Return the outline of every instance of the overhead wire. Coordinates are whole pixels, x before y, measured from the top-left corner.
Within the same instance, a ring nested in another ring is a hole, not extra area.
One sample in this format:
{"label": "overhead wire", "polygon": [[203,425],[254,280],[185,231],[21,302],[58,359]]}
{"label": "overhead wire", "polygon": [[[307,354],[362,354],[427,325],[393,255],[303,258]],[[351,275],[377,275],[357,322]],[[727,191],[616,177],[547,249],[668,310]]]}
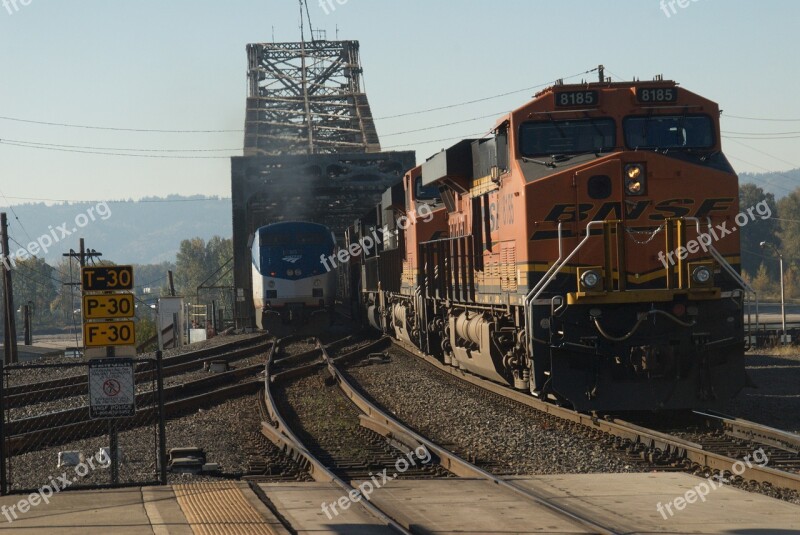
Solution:
{"label": "overhead wire", "polygon": [[87,204],[96,203],[122,204],[145,203],[166,203],[189,202],[222,201],[228,201],[232,199],[228,197],[204,197],[200,198],[164,199],[145,199],[135,200],[131,199],[111,200],[87,200],[65,199],[39,198],[12,196],[8,196],[7,199],[38,201],[48,202],[71,203]]}
{"label": "overhead wire", "polygon": [[197,130],[187,130],[189,129],[178,130],[147,128],[106,127],[100,126],[42,121],[5,116],[0,116],[0,120],[40,125],[82,129],[110,131],[135,132],[160,133],[178,133],[182,134],[207,133],[242,133],[245,129],[219,129]]}
{"label": "overhead wire", "polygon": [[144,152],[222,152],[241,151],[242,147],[234,148],[208,149],[163,149],[141,148],[104,147],[76,145],[70,145],[47,143],[34,141],[11,139],[0,139],[0,142],[37,145],[62,148],[83,149],[102,151],[121,151]]}
{"label": "overhead wire", "polygon": [[223,159],[228,160],[232,156],[197,156],[167,155],[139,154],[130,153],[108,152],[85,150],[59,148],[51,146],[45,146],[32,144],[16,143],[3,140],[0,140],[1,145],[15,146],[20,147],[69,153],[88,154],[111,156],[132,157],[158,159]]}
{"label": "overhead wire", "polygon": [[[446,105],[409,112],[388,116],[374,118],[374,120],[385,120],[427,113],[464,106],[487,101],[515,94],[549,86],[555,83],[555,81],[549,81],[544,83],[487,97]],[[565,80],[570,79],[597,71],[597,66],[595,68],[561,78],[561,80]]]}
{"label": "overhead wire", "polygon": [[774,118],[764,118],[741,116],[726,114],[721,116],[724,118],[732,118],[744,120],[758,121],[771,122],[800,122],[800,119]]}

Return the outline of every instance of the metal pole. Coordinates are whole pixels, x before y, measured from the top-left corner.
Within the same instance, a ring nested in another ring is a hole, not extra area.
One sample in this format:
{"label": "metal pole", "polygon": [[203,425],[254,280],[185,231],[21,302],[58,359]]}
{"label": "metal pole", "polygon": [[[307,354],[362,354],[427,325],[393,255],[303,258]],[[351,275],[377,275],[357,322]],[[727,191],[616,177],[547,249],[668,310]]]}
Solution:
{"label": "metal pole", "polygon": [[5,375],[4,362],[0,358],[0,494],[6,495],[8,490],[8,486],[6,466],[6,448],[5,425],[5,401],[4,397]]}
{"label": "metal pole", "polygon": [[12,265],[10,263],[9,243],[7,219],[6,213],[0,213],[0,228],[2,232],[3,277],[3,284],[5,311],[5,359],[7,364],[17,363],[17,346],[15,320],[15,311],[13,301],[13,286],[11,272]]}
{"label": "metal pole", "polygon": [[159,458],[159,472],[160,482],[163,486],[167,484],[167,474],[166,439],[164,405],[163,382],[163,373],[162,352],[160,348],[156,353],[157,373],[158,406]]}
{"label": "metal pole", "polygon": [[28,346],[32,345],[31,320],[31,306],[27,304],[23,306],[23,312],[24,322],[23,326],[24,330],[24,345]]}
{"label": "metal pole", "polygon": [[163,338],[162,323],[160,309],[160,302],[157,302],[156,307],[156,322],[157,332],[158,350],[163,352],[164,347]]}
{"label": "metal pole", "polygon": [[173,347],[177,348],[182,346],[182,341],[183,333],[182,328],[178,324],[178,313],[173,313]]}
{"label": "metal pole", "polygon": [[[117,428],[115,419],[112,418],[108,420],[109,426],[109,444],[111,459],[111,481],[113,485],[119,485],[119,449]],[[106,351],[106,358],[115,358],[115,348],[112,346],[107,346]]]}
{"label": "metal pole", "polygon": [[786,321],[785,304],[784,281],[784,276],[783,259],[782,255],[778,252],[779,260],[780,281],[781,303],[782,327],[782,345],[786,345]]}

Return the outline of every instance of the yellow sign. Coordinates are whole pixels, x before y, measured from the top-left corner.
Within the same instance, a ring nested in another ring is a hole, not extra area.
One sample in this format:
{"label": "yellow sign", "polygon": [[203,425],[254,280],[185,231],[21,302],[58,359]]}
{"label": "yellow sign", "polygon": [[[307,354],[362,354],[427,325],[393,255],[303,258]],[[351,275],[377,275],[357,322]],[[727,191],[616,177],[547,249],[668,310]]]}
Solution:
{"label": "yellow sign", "polygon": [[133,321],[102,321],[98,322],[85,323],[83,329],[84,347],[92,347],[130,345],[135,345],[135,326]]}
{"label": "yellow sign", "polygon": [[99,319],[116,319],[133,317],[135,312],[133,295],[129,293],[122,293],[118,294],[88,294],[83,296],[83,304],[82,311],[84,320]]}
{"label": "yellow sign", "polygon": [[84,267],[81,269],[82,279],[82,291],[90,291],[129,290],[133,289],[133,268],[129,265],[122,266],[100,266]]}

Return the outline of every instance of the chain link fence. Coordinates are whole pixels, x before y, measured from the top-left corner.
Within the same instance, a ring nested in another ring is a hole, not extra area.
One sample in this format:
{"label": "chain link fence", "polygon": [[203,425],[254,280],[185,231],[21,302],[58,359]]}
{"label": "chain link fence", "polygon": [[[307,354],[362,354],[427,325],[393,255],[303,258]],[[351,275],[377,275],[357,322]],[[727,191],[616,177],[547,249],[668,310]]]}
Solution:
{"label": "chain link fence", "polygon": [[[163,385],[161,379],[161,363],[159,358],[124,359],[120,358],[48,364],[0,365],[2,416],[0,427],[0,443],[3,447],[0,462],[0,490],[4,494],[30,492],[48,485],[63,488],[91,488],[136,485],[154,485],[166,483],[166,476],[159,459],[163,453]],[[135,398],[135,411],[129,414],[130,404]],[[90,408],[90,387],[92,403]]]}

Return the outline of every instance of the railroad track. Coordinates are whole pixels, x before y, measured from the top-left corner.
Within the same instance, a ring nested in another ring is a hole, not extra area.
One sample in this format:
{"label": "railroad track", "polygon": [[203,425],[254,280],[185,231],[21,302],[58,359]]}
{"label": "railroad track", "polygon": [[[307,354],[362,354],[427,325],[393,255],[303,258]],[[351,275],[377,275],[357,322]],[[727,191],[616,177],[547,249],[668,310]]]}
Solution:
{"label": "railroad track", "polygon": [[[368,479],[369,474],[363,474],[364,466],[342,466],[342,459],[334,455],[326,455],[319,442],[308,436],[302,417],[298,418],[301,429],[296,432],[294,427],[287,422],[285,405],[276,400],[275,385],[298,378],[304,374],[319,374],[320,368],[325,367],[342,395],[354,404],[349,411],[352,415],[353,407],[357,408],[358,424],[374,435],[382,437],[386,443],[396,444],[395,459],[401,456],[404,451],[418,451],[422,448],[429,453],[428,460],[435,463],[447,475],[482,479],[510,491],[567,519],[579,526],[601,534],[615,533],[565,506],[555,504],[535,492],[502,479],[456,455],[447,449],[425,438],[384,412],[350,383],[338,368],[338,364],[365,357],[389,343],[383,339],[334,359],[321,344],[315,350],[319,355],[319,361],[309,354],[297,359],[301,364],[297,367],[272,374],[272,367],[276,361],[274,347],[270,354],[264,397],[270,419],[262,424],[262,431],[273,443],[304,463],[315,481],[332,482],[341,487],[343,494],[359,492],[351,483],[356,479]],[[414,520],[387,513],[366,500],[359,500],[359,504],[364,507],[377,519],[401,533],[413,533]],[[369,466],[377,471],[385,460],[381,459],[376,466]],[[295,423],[296,413],[292,413],[290,420]]]}
{"label": "railroad track", "polygon": [[[267,334],[251,338],[164,358],[162,362],[164,378],[185,373],[203,365],[203,361],[208,359],[232,361],[247,357],[264,350],[263,344],[270,338]],[[12,386],[4,388],[4,402],[6,408],[22,407],[43,401],[51,401],[88,393],[88,375],[84,373],[77,375],[58,379]],[[156,371],[152,369],[146,370],[146,363],[137,363],[136,382],[144,381],[152,378]],[[31,370],[43,365],[30,365]],[[230,352],[220,353],[230,349]]]}
{"label": "railroad track", "polygon": [[[107,433],[107,421],[90,419],[89,406],[83,405],[76,408],[6,422],[5,428],[7,455],[15,455],[88,437]],[[233,397],[257,394],[262,387],[262,381],[258,376],[264,372],[264,362],[210,375],[207,377],[164,388],[164,403],[165,418],[171,418],[202,406],[217,404]],[[137,406],[144,407],[136,411],[136,416],[118,421],[118,430],[131,429],[156,422],[157,408],[156,392],[152,390],[136,394]],[[241,359],[241,352],[248,352],[250,356],[270,350],[275,345],[270,341],[262,341],[259,345],[234,351],[223,356],[213,356],[214,360],[225,360],[235,354]],[[186,362],[174,366],[192,364],[192,370],[198,362]],[[212,357],[206,353],[203,357]]]}
{"label": "railroad track", "polygon": [[[612,438],[617,447],[636,453],[640,458],[653,464],[654,468],[680,468],[705,477],[719,475],[734,482],[753,482],[763,487],[783,489],[791,494],[800,492],[800,436],[751,422],[707,412],[695,412],[694,417],[703,420],[705,426],[714,431],[698,442],[672,434],[672,430],[665,432],[621,419],[610,417],[600,418],[555,405],[446,365],[414,348],[392,339],[394,345],[420,358],[438,370],[475,387],[593,431]],[[761,446],[765,446],[767,456],[775,461],[762,466],[754,462],[740,462],[745,455],[751,454]],[[779,490],[778,494],[782,497],[788,493]]]}

